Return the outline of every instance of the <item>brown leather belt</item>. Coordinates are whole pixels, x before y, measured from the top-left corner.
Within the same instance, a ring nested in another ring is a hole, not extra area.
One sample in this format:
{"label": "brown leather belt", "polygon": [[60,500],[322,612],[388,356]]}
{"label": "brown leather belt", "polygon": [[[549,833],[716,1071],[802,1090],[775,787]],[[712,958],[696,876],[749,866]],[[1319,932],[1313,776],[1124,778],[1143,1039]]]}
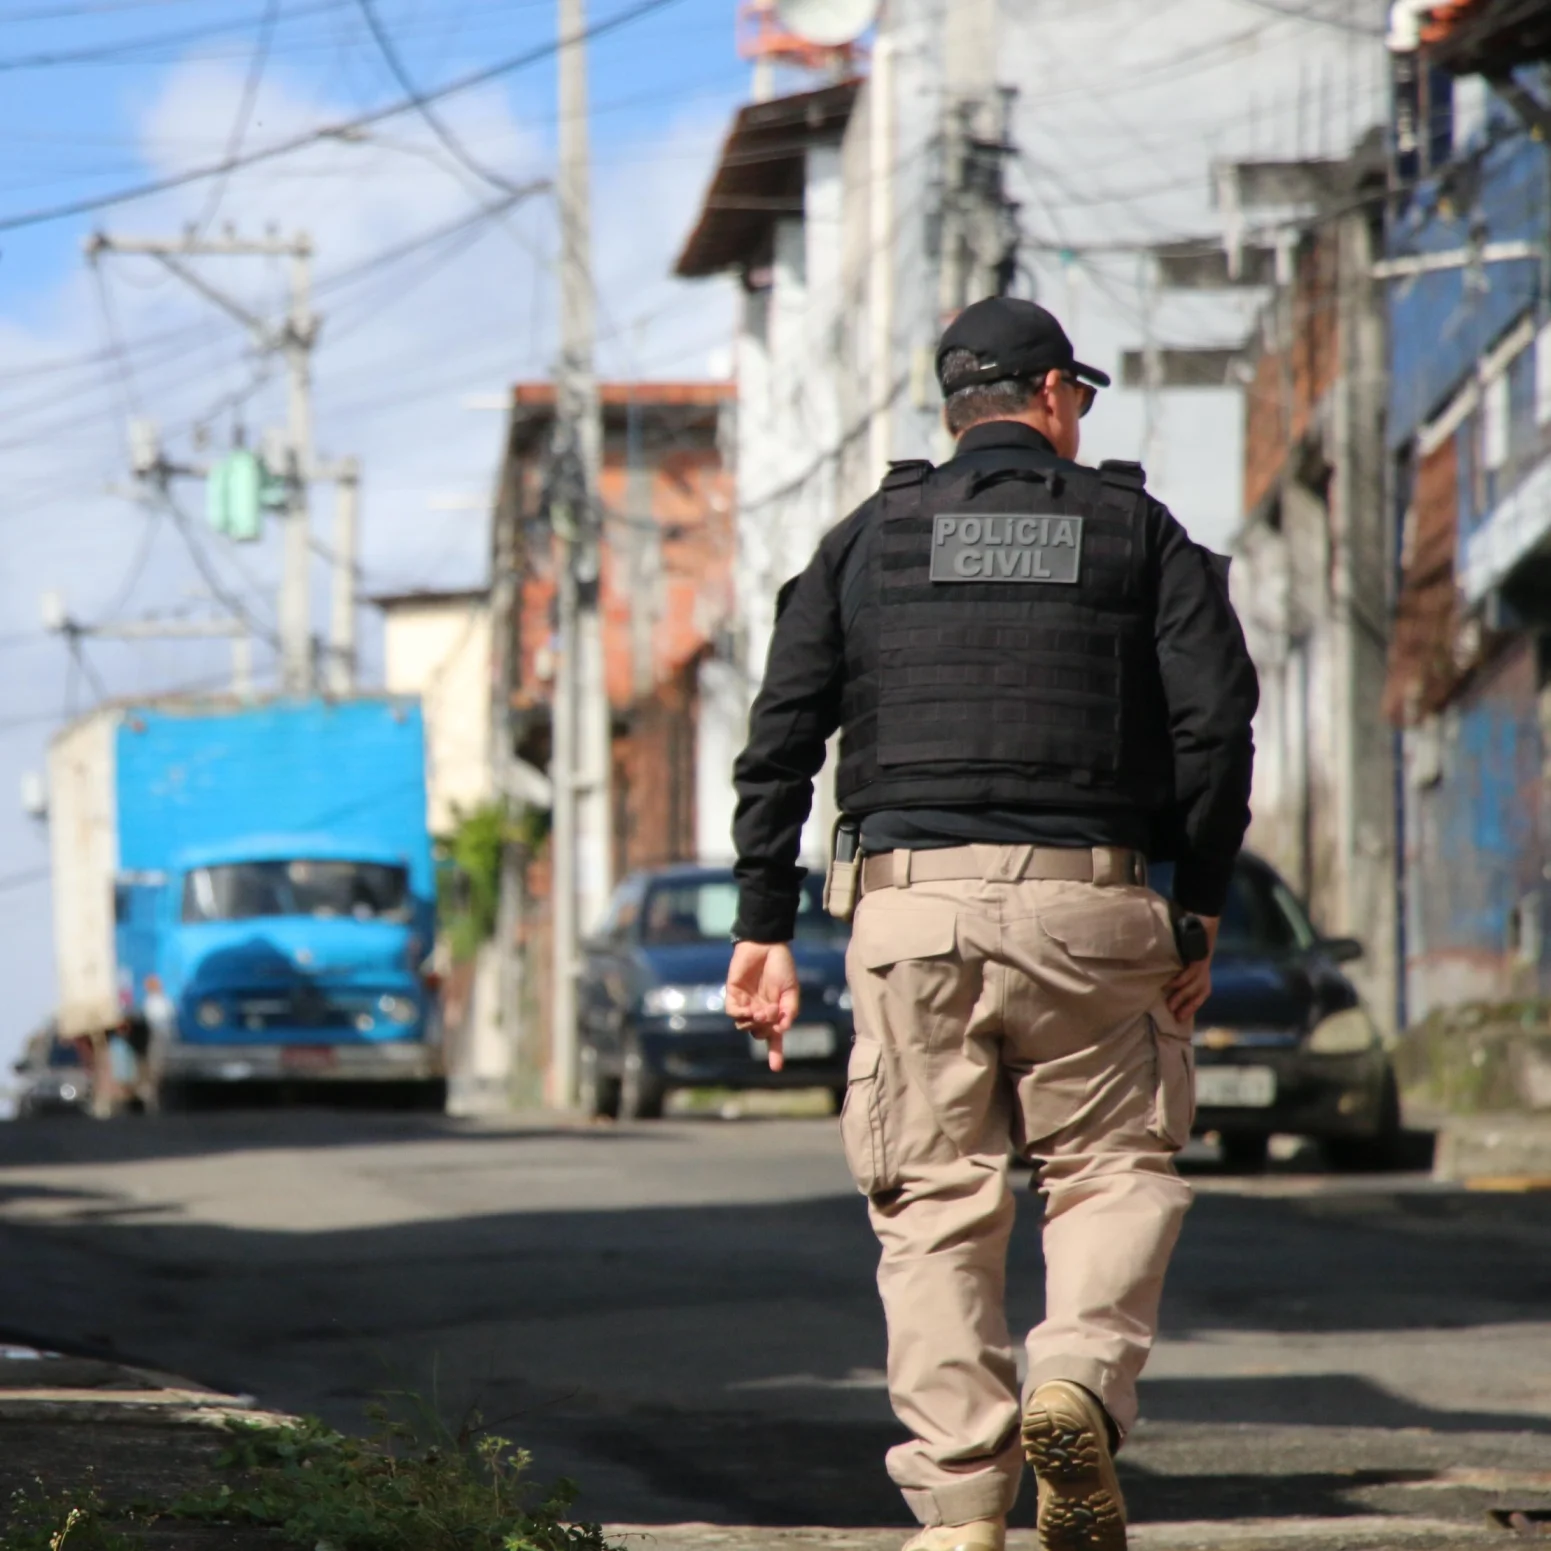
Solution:
{"label": "brown leather belt", "polygon": [[1146,884],[1146,858],[1138,851],[1119,847],[1057,848],[1022,845],[980,845],[924,850],[899,850],[867,856],[861,866],[862,893],[890,887],[907,888],[915,883],[979,879],[998,882],[1053,880],[1089,882],[1099,885]]}

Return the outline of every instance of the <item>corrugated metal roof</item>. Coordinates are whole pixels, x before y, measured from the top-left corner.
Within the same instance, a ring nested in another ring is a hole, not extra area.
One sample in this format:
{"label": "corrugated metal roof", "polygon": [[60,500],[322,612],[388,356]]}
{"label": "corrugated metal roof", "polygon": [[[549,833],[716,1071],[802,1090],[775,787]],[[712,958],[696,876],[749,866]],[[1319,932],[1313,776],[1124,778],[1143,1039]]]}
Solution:
{"label": "corrugated metal roof", "polygon": [[848,122],[861,81],[853,79],[814,91],[750,105],[740,110],[726,139],[697,223],[675,264],[675,273],[682,278],[703,278],[744,264],[759,263],[767,254],[771,228],[781,215],[801,215],[803,208],[806,151],[812,144],[838,140]]}

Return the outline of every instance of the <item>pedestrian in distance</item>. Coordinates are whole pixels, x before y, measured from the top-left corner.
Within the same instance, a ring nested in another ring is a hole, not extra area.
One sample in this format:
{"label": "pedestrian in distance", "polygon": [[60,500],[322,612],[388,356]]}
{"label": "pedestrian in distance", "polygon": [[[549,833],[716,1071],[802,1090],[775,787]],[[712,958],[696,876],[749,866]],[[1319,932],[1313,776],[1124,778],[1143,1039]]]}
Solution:
{"label": "pedestrian in distance", "polygon": [[[1208,995],[1217,924],[1247,822],[1258,684],[1226,586],[1226,562],[1195,544],[1130,463],[1077,464],[1080,421],[1109,377],[1079,362],[1058,320],[1032,302],[996,297],[965,308],[943,335],[936,362],[957,454],[939,468],[918,460],[893,464],[879,491],[823,539],[807,568],[781,591],[765,677],[736,769],[739,906],[726,1006],[740,1026],[767,1041],[774,1068],[800,999],[790,942],[798,900],[800,839],[829,737],[839,729],[838,826],[827,890],[832,912],[855,918],[847,965],[856,1029],[840,1126],[847,1160],[880,1243],[891,1402],[911,1437],[888,1453],[887,1468],[923,1527],[906,1551],[1001,1551],[1026,1457],[1038,1478],[1038,1542],[1049,1551],[1118,1551],[1126,1545],[1125,1509],[1112,1458],[1137,1418],[1136,1384],[1156,1333],[1164,1275],[1191,1197],[1172,1162],[1194,1123],[1192,1019]],[[1014,1216],[1009,1155],[1031,1159],[1044,1203],[1046,1317],[1029,1336],[1022,1391],[1004,1309],[1005,1257]],[[1148,862],[1175,862],[1172,902],[1146,887]]]}

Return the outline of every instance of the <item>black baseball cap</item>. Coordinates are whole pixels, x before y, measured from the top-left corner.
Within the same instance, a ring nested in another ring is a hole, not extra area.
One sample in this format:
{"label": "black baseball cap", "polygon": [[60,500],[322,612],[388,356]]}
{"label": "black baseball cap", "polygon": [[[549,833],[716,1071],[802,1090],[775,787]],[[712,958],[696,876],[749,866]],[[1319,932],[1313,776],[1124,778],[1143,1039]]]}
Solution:
{"label": "black baseball cap", "polygon": [[[976,301],[958,314],[942,335],[936,357],[937,374],[945,397],[964,388],[1011,378],[1037,381],[1052,369],[1065,372],[1096,387],[1110,387],[1111,377],[1101,370],[1076,361],[1072,343],[1056,317],[1033,301],[1001,296]],[[950,380],[943,377],[943,363],[947,353],[959,350],[972,352],[980,362],[977,367],[956,372]]]}

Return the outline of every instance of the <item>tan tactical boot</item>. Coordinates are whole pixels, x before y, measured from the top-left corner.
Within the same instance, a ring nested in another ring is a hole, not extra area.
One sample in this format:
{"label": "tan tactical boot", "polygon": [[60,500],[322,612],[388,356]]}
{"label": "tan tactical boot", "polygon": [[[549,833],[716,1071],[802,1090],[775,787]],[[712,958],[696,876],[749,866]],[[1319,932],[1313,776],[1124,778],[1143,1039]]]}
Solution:
{"label": "tan tactical boot", "polygon": [[1125,1507],[1113,1461],[1106,1413],[1096,1398],[1077,1383],[1055,1379],[1038,1387],[1026,1410],[1022,1430],[1025,1453],[1038,1478],[1038,1538],[1043,1551],[1126,1551]]}
{"label": "tan tactical boot", "polygon": [[1006,1530],[1004,1519],[980,1520],[957,1526],[937,1526],[925,1528],[905,1544],[903,1551],[1005,1551]]}

